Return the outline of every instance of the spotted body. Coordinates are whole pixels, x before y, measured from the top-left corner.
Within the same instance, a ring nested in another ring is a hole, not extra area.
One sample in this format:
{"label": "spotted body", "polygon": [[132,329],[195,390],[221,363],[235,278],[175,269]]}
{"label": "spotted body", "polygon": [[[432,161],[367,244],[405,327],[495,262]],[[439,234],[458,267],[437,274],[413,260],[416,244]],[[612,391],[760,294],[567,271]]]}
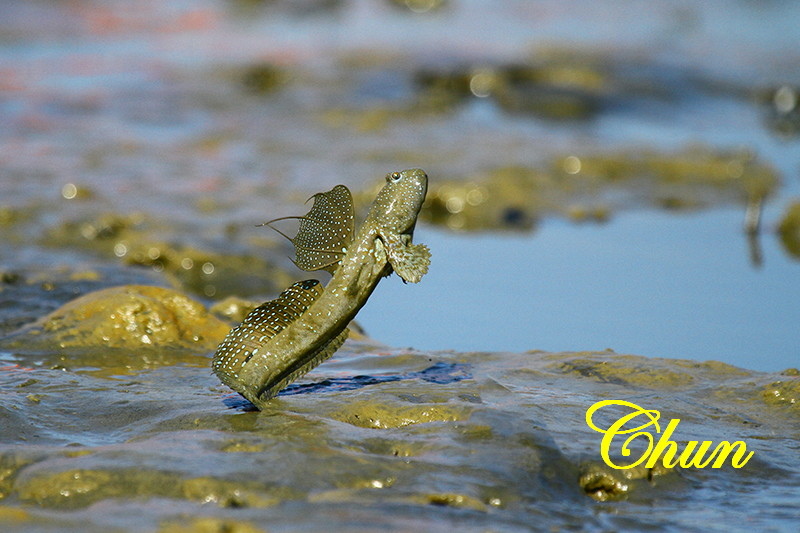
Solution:
{"label": "spotted body", "polygon": [[389,174],[358,233],[354,235],[352,197],[344,185],[314,196],[314,204],[308,214],[301,218],[297,236],[288,239],[295,245],[297,266],[305,270],[326,270],[334,274],[324,291],[315,279],[295,283],[277,298],[252,311],[241,324],[231,331],[215,352],[212,368],[221,381],[241,394],[259,408],[287,385],[333,355],[347,337],[349,323],[371,295],[381,278],[395,272],[406,282],[419,282],[428,269],[431,254],[425,245],[411,243],[416,220],[427,191],[427,175],[419,168]]}

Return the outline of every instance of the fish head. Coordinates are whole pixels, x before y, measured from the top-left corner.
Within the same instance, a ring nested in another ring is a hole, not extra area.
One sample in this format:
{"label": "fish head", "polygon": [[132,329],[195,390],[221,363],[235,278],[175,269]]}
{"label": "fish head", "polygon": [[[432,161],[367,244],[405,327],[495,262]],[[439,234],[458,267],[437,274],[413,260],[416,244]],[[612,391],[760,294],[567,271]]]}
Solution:
{"label": "fish head", "polygon": [[366,223],[373,223],[388,231],[398,234],[412,234],[419,213],[427,193],[428,177],[422,169],[408,169],[387,174],[386,183],[377,196],[371,208]]}

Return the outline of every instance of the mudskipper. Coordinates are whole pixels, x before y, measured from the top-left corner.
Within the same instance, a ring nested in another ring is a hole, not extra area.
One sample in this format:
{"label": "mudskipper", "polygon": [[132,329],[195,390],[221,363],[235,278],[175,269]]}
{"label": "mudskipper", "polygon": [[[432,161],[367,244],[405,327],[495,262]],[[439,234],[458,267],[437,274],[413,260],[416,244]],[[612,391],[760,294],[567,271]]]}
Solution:
{"label": "mudskipper", "polygon": [[333,355],[349,335],[348,325],[371,295],[381,278],[395,272],[406,282],[417,283],[427,273],[430,262],[430,252],[426,245],[411,243],[417,218],[427,191],[427,174],[419,168],[387,174],[385,184],[375,199],[359,232],[354,234],[354,212],[351,192],[342,184],[330,190],[313,196],[314,203],[308,214],[299,218],[298,234],[293,239],[277,230],[294,244],[296,253],[295,265],[306,271],[327,270],[333,276],[324,290],[316,279],[296,282],[274,299],[253,310],[242,323],[231,330],[217,349],[211,367],[221,381],[238,392],[260,409],[282,389]]}

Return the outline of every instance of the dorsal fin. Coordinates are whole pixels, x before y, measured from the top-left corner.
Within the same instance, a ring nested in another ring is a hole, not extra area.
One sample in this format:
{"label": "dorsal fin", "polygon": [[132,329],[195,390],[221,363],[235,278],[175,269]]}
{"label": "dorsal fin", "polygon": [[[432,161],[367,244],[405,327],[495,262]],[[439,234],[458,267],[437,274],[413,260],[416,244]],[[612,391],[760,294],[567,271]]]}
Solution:
{"label": "dorsal fin", "polygon": [[306,280],[295,283],[280,294],[278,298],[266,302],[249,313],[241,324],[231,330],[217,349],[213,357],[212,369],[222,382],[241,393],[238,386],[240,370],[266,343],[291,323],[298,319],[323,292],[323,288],[317,280]]}
{"label": "dorsal fin", "polygon": [[[348,188],[343,185],[337,185],[328,192],[318,193],[312,197],[314,201],[312,208],[304,217],[284,217],[272,220],[261,225],[269,225],[294,244],[296,255],[295,264],[305,271],[324,270],[333,273],[354,239],[354,212],[352,196]],[[274,222],[293,218],[299,219],[300,223],[297,235],[292,238],[270,225]]]}

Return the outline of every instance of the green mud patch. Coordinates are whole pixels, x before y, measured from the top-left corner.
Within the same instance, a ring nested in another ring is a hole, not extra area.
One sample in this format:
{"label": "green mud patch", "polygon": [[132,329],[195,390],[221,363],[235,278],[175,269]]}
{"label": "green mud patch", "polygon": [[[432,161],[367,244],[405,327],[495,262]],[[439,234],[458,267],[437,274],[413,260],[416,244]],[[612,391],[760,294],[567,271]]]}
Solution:
{"label": "green mud patch", "polygon": [[800,260],[800,201],[794,201],[787,207],[778,227],[778,234],[784,248],[789,255]]}
{"label": "green mud patch", "polygon": [[[148,353],[158,349],[156,357],[179,352],[202,353],[214,349],[229,330],[230,326],[209,313],[203,305],[173,290],[152,286],[128,285],[91,292],[67,303],[35,323],[2,340],[2,347],[18,352],[58,352],[88,355],[90,360],[99,353],[111,354],[124,351],[137,351],[137,357],[146,360]],[[79,362],[73,357],[72,362],[85,365],[88,361]]]}
{"label": "green mud patch", "polygon": [[[292,280],[287,272],[274,263],[252,254],[238,251],[230,243],[235,240],[235,235],[228,235],[228,244],[206,244],[199,247],[174,243],[181,231],[166,221],[158,221],[139,213],[124,215],[112,213],[102,213],[94,216],[64,221],[45,229],[39,243],[46,247],[81,249],[118,261],[125,266],[146,267],[163,276],[168,283],[203,297],[223,298],[227,296],[257,292],[279,291]],[[275,242],[266,238],[251,244],[275,248]]]}
{"label": "green mud patch", "polygon": [[[766,375],[722,364],[647,358],[610,353],[427,353],[400,351],[363,341],[348,341],[339,354],[304,380],[319,386],[279,395],[263,412],[253,411],[247,402],[223,388],[209,372],[185,365],[140,369],[125,381],[79,371],[31,366],[0,371],[0,410],[5,426],[0,458],[0,498],[9,517],[29,525],[46,522],[46,514],[63,510],[82,511],[100,503],[112,514],[124,502],[163,499],[178,507],[152,511],[148,524],[174,523],[192,508],[217,521],[234,517],[247,525],[268,512],[272,525],[322,526],[327,512],[349,509],[393,523],[405,523],[409,514],[459,525],[464,520],[511,527],[546,512],[551,523],[577,528],[602,522],[605,511],[593,501],[618,501],[613,513],[639,525],[703,512],[694,499],[732,484],[753,488],[730,498],[765,499],[780,491],[796,492],[797,458],[786,442],[797,437],[797,371]],[[678,440],[744,440],[757,458],[742,469],[611,470],[599,461],[599,436],[584,424],[585,410],[599,399],[622,398],[682,420]],[[434,364],[459,368],[453,379],[426,380],[424,370]],[[336,518],[337,527],[352,527],[358,519],[349,514]],[[405,378],[363,382],[357,376]],[[340,384],[349,378],[355,386],[343,391]],[[212,509],[236,510],[224,518]],[[300,519],[295,510],[308,509]]]}
{"label": "green mud patch", "polygon": [[586,358],[578,357],[549,356],[546,358],[558,361],[550,368],[566,373],[591,379],[603,383],[617,384],[632,387],[643,387],[657,389],[678,389],[684,387],[688,388],[712,379],[739,377],[747,376],[748,372],[733,366],[718,362],[700,362],[685,360],[671,360],[655,358],[644,359],[638,356],[618,355],[612,352],[605,356],[593,354]]}
{"label": "green mud patch", "polygon": [[574,154],[558,156],[538,167],[509,166],[491,169],[465,179],[436,181],[421,216],[429,222],[462,231],[513,230],[530,230],[543,217],[557,215],[579,222],[590,221],[604,222],[621,209],[630,209],[635,206],[671,210],[701,209],[727,202],[742,205],[761,202],[775,191],[779,183],[776,171],[746,152],[718,152],[705,147],[691,147],[679,152],[663,153],[645,150],[616,153]]}

